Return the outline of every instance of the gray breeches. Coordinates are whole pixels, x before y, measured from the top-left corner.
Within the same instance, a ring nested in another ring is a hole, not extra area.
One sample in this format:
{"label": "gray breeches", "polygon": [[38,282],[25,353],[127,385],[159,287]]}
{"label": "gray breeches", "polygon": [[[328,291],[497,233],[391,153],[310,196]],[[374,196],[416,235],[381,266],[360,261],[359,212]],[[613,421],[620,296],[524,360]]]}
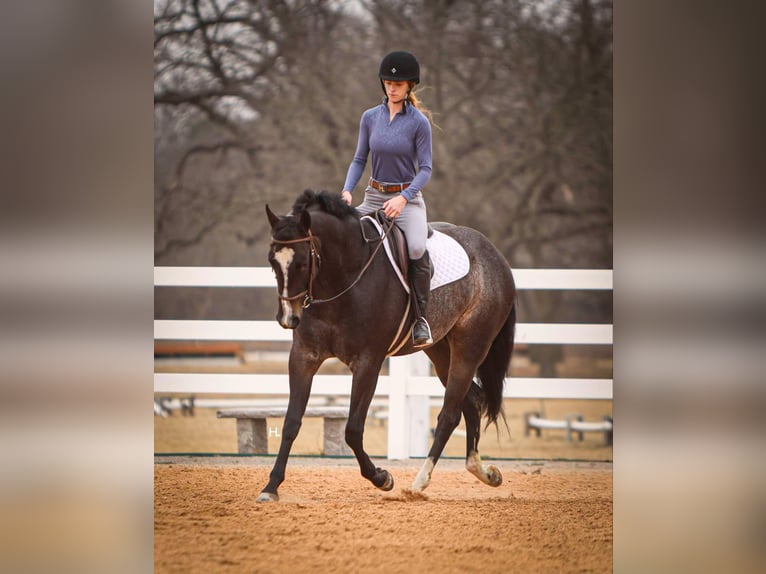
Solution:
{"label": "gray breeches", "polygon": [[[418,192],[405,206],[402,212],[396,219],[396,223],[402,230],[407,240],[409,256],[412,260],[420,259],[426,251],[426,243],[428,230],[427,225],[427,216],[426,207],[422,197],[422,193]],[[356,208],[363,215],[368,215],[382,208],[384,203],[395,196],[395,194],[385,194],[371,187],[367,187],[363,203]]]}

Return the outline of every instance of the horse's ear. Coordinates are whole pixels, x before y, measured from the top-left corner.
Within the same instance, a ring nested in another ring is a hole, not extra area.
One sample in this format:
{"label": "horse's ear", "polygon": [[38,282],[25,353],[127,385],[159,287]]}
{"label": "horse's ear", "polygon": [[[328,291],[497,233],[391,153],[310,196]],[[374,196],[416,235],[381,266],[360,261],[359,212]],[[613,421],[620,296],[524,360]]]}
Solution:
{"label": "horse's ear", "polygon": [[269,207],[267,203],[266,206],[266,213],[271,226],[273,228],[279,220],[279,217],[272,212]]}
{"label": "horse's ear", "polygon": [[308,232],[311,227],[311,217],[307,210],[303,210],[300,214],[300,225]]}

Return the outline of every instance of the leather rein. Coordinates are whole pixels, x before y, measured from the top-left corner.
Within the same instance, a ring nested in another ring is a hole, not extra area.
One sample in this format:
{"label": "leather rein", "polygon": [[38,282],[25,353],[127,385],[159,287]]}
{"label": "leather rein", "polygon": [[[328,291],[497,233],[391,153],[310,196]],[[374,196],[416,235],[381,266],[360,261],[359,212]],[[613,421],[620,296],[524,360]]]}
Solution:
{"label": "leather rein", "polygon": [[365,242],[379,241],[377,245],[353,282],[334,296],[324,299],[314,299],[313,294],[313,286],[321,261],[321,257],[316,246],[317,238],[310,229],[306,237],[289,240],[279,240],[271,237],[272,244],[283,245],[289,245],[308,242],[310,251],[309,274],[309,282],[307,288],[299,293],[291,296],[278,295],[279,300],[291,302],[304,297],[302,306],[305,310],[313,304],[326,303],[337,299],[352,289],[361,279],[372,263],[374,259],[394,225],[394,221],[392,218],[383,235],[373,240],[368,239],[364,234],[364,230],[362,226],[362,234]]}

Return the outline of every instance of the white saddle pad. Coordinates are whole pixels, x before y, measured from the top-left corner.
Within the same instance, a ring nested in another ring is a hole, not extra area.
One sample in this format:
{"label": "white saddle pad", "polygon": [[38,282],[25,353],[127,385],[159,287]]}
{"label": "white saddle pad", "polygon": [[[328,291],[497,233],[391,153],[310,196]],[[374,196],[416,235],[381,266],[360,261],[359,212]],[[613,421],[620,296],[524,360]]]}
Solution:
{"label": "white saddle pad", "polygon": [[[427,247],[434,270],[434,274],[431,280],[430,289],[432,290],[455,281],[467,275],[470,269],[469,259],[463,247],[454,239],[434,229],[433,235],[427,241]],[[384,244],[384,248],[391,264],[396,272],[402,285],[407,293],[411,290],[401,275],[387,241]],[[381,236],[384,232],[378,222],[369,215],[362,218],[372,222]]]}
{"label": "white saddle pad", "polygon": [[450,236],[435,230],[432,236],[427,241],[427,247],[434,269],[434,274],[431,280],[431,290],[455,281],[467,275],[470,269],[470,264],[468,256],[463,247]]}

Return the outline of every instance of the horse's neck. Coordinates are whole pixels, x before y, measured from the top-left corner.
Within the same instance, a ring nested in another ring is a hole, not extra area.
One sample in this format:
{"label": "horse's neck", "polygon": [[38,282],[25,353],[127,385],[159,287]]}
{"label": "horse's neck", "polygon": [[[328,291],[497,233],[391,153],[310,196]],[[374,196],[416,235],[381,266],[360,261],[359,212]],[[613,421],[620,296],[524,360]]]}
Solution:
{"label": "horse's neck", "polygon": [[349,220],[333,220],[324,217],[322,223],[315,231],[321,242],[322,267],[327,270],[324,277],[331,279],[355,273],[366,261],[370,252],[370,246],[362,240],[360,224]]}

